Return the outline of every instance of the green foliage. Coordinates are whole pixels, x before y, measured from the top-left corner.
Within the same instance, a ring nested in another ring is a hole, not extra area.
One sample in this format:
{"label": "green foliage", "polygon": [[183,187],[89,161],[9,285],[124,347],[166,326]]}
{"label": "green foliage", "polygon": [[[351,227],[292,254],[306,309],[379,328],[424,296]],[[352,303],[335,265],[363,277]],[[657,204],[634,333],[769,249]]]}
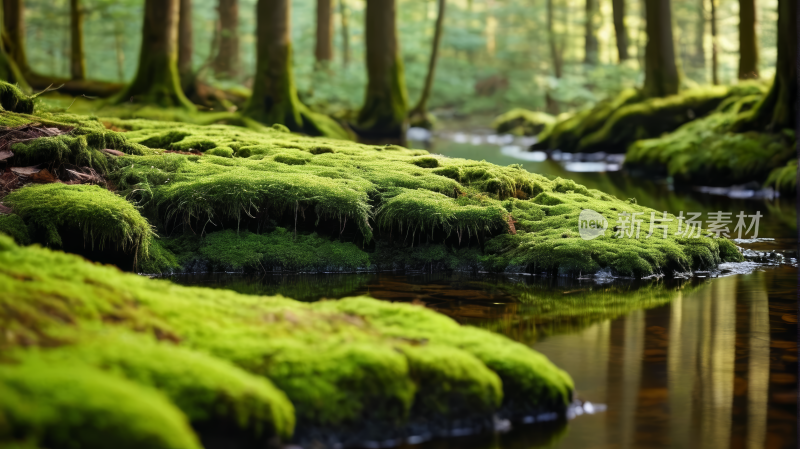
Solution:
{"label": "green foliage", "polygon": [[765,186],[771,186],[780,192],[790,194],[796,192],[797,178],[797,160],[795,159],[788,162],[785,166],[776,168],[771,171],[765,183]]}
{"label": "green foliage", "polygon": [[98,449],[111,446],[124,449],[145,447],[157,449],[197,449],[201,447],[181,412],[160,394],[153,390],[81,365],[62,364],[53,370],[53,365],[38,363],[28,363],[20,365],[0,365],[0,427],[0,444],[23,442],[40,447],[76,447]]}

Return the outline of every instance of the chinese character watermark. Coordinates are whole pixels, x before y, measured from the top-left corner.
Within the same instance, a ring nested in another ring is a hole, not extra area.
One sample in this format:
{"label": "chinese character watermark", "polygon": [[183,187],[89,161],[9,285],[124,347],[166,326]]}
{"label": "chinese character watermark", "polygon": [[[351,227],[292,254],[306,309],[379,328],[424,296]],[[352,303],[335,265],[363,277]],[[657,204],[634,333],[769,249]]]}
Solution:
{"label": "chinese character watermark", "polygon": [[[733,238],[742,239],[745,235],[752,239],[757,238],[760,220],[764,216],[759,212],[749,216],[743,211],[734,217],[739,219],[731,232],[730,227],[734,222],[732,212],[717,211],[708,213],[705,222],[701,219],[702,212],[681,212],[676,216],[670,216],[664,211],[660,213],[650,212],[648,227],[645,212],[622,212],[618,213],[616,225],[612,227],[613,233],[612,238],[626,238],[641,239],[658,238],[665,239],[671,234],[676,237],[689,238],[698,238],[704,235],[713,238]],[[608,221],[601,213],[588,209],[583,209],[579,217],[579,233],[582,239],[589,240],[605,235],[609,225]],[[642,236],[642,226],[647,226],[647,233]],[[671,227],[674,222],[675,226]]]}

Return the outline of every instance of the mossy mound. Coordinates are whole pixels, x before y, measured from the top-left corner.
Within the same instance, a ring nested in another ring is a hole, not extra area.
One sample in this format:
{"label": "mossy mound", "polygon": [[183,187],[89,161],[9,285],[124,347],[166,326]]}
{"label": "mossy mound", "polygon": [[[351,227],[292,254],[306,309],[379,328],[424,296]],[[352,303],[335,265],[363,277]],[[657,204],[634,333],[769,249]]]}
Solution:
{"label": "mossy mound", "polygon": [[21,245],[29,245],[31,241],[28,229],[23,219],[19,216],[15,214],[0,214],[0,233],[3,233],[13,238],[15,242]]}
{"label": "mossy mound", "polygon": [[78,447],[90,449],[114,448],[198,449],[202,447],[190,428],[183,414],[162,395],[153,390],[85,366],[61,363],[55,370],[52,364],[26,363],[19,365],[0,364],[0,446],[22,444],[26,447],[50,447],[61,448]]}
{"label": "mossy mound", "polygon": [[[36,247],[18,247],[8,237],[0,236],[0,307],[5,329],[3,351],[26,365],[45,361],[51,366],[89,366],[113,373],[122,387],[134,382],[163,391],[189,418],[202,437],[205,427],[225,419],[223,429],[250,437],[259,428],[262,435],[290,433],[293,420],[287,403],[265,378],[285,393],[293,405],[298,425],[297,439],[332,438],[354,442],[402,434],[413,410],[435,422],[488,419],[498,409],[514,419],[539,410],[564,411],[572,395],[572,382],[568,376],[530,348],[485,331],[461,326],[450,319],[418,306],[389,304],[366,298],[305,304],[279,297],[244,296],[230,291],[183,287],[120,272],[112,267],[91,264],[75,256]],[[31,424],[23,419],[12,423],[12,435]],[[48,407],[47,396],[36,400]],[[50,432],[62,431],[56,422]]]}
{"label": "mossy mound", "polygon": [[33,113],[34,109],[34,99],[26,95],[18,86],[3,82],[0,82],[0,111],[7,111],[28,114]]}
{"label": "mossy mound", "polygon": [[495,118],[491,125],[497,133],[508,133],[520,136],[534,136],[543,132],[547,129],[553,126],[556,121],[555,117],[544,112],[532,111],[520,108],[515,108]]}
{"label": "mossy mound", "polygon": [[[738,133],[730,132],[731,127],[742,113],[750,109],[759,100],[760,96],[746,96],[733,101],[726,101],[713,113],[708,116],[686,124],[674,131],[661,137],[637,141],[628,148],[625,164],[628,168],[672,176],[677,179],[703,185],[732,185],[753,181],[764,182],[773,171],[779,169],[795,156],[794,144],[795,138],[792,130],[785,130],[781,133],[768,133],[750,132]],[[775,178],[767,183],[772,184],[780,179],[781,188],[789,187],[782,178]]]}
{"label": "mossy mound", "polygon": [[655,137],[674,130],[684,124],[713,112],[723,103],[749,96],[766,94],[767,86],[762,83],[752,82],[744,82],[733,86],[711,86],[687,90],[679,94],[662,98],[643,99],[637,92],[629,90],[625,91],[616,98],[599,104],[587,112],[581,112],[561,123],[556,123],[550,133],[544,132],[539,138],[540,142],[534,146],[541,148],[555,148],[571,152],[593,152],[602,151],[614,153],[624,152],[629,145],[637,140]]}

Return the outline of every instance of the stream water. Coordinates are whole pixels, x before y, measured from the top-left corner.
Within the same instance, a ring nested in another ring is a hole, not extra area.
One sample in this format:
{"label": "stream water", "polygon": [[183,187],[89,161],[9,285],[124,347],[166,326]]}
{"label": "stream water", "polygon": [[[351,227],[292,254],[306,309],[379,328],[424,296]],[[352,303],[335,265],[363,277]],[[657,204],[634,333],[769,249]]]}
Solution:
{"label": "stream water", "polygon": [[[403,447],[425,448],[522,449],[551,447],[568,448],[797,448],[797,266],[791,263],[749,264],[687,280],[587,280],[500,275],[398,273],[252,276],[232,274],[182,275],[171,278],[181,284],[223,288],[254,294],[278,294],[307,301],[365,294],[383,300],[419,303],[448,315],[463,323],[487,328],[534,347],[572,375],[579,399],[606,406],[605,411],[577,416],[568,421],[516,426],[508,432],[433,440]],[[575,161],[581,157],[558,160],[520,152],[513,143],[475,133],[433,141],[432,152],[504,165],[518,163],[528,170],[552,177],[561,176],[624,198],[636,198],[638,203],[671,213],[725,211],[761,214],[759,238],[773,239],[741,244],[747,248],[764,251],[797,249],[794,199],[761,198],[763,192],[745,187],[731,191],[698,190],[630,176],[617,170],[618,158]]]}

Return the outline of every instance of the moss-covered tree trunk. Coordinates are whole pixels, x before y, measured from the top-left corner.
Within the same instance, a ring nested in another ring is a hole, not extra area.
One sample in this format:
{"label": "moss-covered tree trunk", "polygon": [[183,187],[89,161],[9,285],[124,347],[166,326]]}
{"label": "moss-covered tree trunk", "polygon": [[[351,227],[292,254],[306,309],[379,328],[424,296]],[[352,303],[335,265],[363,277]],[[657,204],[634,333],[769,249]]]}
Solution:
{"label": "moss-covered tree trunk", "polygon": [[185,96],[180,85],[177,64],[177,41],[179,14],[179,0],[145,0],[142,39],[138,69],[133,81],[115,99],[117,103],[130,101],[134,103],[158,105],[164,107],[176,107],[195,108]]}
{"label": "moss-covered tree trunk", "polygon": [[4,24],[3,43],[7,54],[24,76],[27,75],[30,71],[25,49],[24,6],[22,0],[2,0],[3,4],[3,18]]}
{"label": "moss-covered tree trunk", "polygon": [[256,16],[256,48],[256,72],[254,78],[252,95],[244,112],[262,123],[271,124],[280,123],[295,131],[301,131],[303,127],[300,104],[294,83],[292,67],[292,53],[290,35],[290,0],[258,0]]}
{"label": "moss-covered tree trunk", "polygon": [[613,18],[619,62],[623,62],[629,58],[628,49],[628,36],[625,24],[625,0],[612,0]]}
{"label": "moss-covered tree trunk", "polygon": [[424,86],[419,101],[409,114],[409,117],[412,124],[417,123],[429,127],[433,126],[430,120],[427,116],[427,104],[432,88],[440,43],[443,30],[443,25],[445,12],[446,0],[438,0],[438,13],[434,33],[431,54]]}
{"label": "moss-covered tree trunk", "polygon": [[341,22],[342,44],[342,61],[344,66],[347,66],[349,64],[350,56],[349,35],[348,12],[346,7],[345,0],[339,0],[340,18]]}
{"label": "moss-covered tree trunk", "polygon": [[22,72],[16,63],[10,55],[10,50],[9,39],[6,33],[6,29],[4,17],[5,17],[5,9],[3,6],[0,11],[3,15],[0,19],[0,80],[14,84],[18,84],[25,90],[29,90],[29,86],[26,81]]}
{"label": "moss-covered tree trunk", "polygon": [[719,85],[719,51],[717,25],[717,0],[710,0],[710,19],[711,31],[712,53],[712,85]]}
{"label": "moss-covered tree trunk", "polygon": [[758,40],[756,30],[756,4],[755,0],[739,0],[739,56],[738,79],[754,79],[759,78],[759,71],[758,67],[759,57]]}
{"label": "moss-covered tree trunk", "polygon": [[83,37],[84,11],[80,0],[70,0],[70,74],[72,79],[81,80],[86,78],[86,69]]}
{"label": "moss-covered tree trunk", "polygon": [[395,0],[368,0],[366,10],[366,56],[368,79],[365,102],[358,116],[358,133],[369,138],[398,138],[402,140],[408,104],[403,65],[400,57],[396,26]]}
{"label": "moss-covered tree trunk", "polygon": [[595,23],[597,8],[597,0],[585,0],[585,52],[584,63],[593,65],[598,62],[599,42],[597,36],[597,28]]}
{"label": "moss-covered tree trunk", "polygon": [[178,37],[178,69],[181,85],[185,88],[191,81],[193,77],[193,37],[192,14],[192,0],[180,0],[179,26]]}
{"label": "moss-covered tree trunk", "polygon": [[240,67],[240,54],[238,29],[239,25],[239,5],[238,0],[219,0],[218,6],[220,30],[219,43],[219,49],[213,63],[213,67],[217,76],[224,78],[233,78],[238,76]]}
{"label": "moss-covered tree trunk", "polygon": [[660,97],[677,94],[680,86],[680,81],[675,58],[672,24],[671,4],[670,0],[648,0],[644,2],[646,11],[646,30],[648,39],[645,52],[645,81],[643,93],[646,97]]}
{"label": "moss-covered tree trunk", "polygon": [[741,131],[750,129],[772,131],[776,132],[786,128],[792,129],[795,125],[798,90],[797,80],[798,72],[797,64],[798,4],[797,0],[778,0],[778,32],[776,72],[773,84],[766,97],[754,108],[752,112],[734,125],[734,129]]}
{"label": "moss-covered tree trunk", "polygon": [[315,55],[317,63],[328,62],[333,59],[333,19],[332,0],[317,0],[316,19],[316,38]]}

